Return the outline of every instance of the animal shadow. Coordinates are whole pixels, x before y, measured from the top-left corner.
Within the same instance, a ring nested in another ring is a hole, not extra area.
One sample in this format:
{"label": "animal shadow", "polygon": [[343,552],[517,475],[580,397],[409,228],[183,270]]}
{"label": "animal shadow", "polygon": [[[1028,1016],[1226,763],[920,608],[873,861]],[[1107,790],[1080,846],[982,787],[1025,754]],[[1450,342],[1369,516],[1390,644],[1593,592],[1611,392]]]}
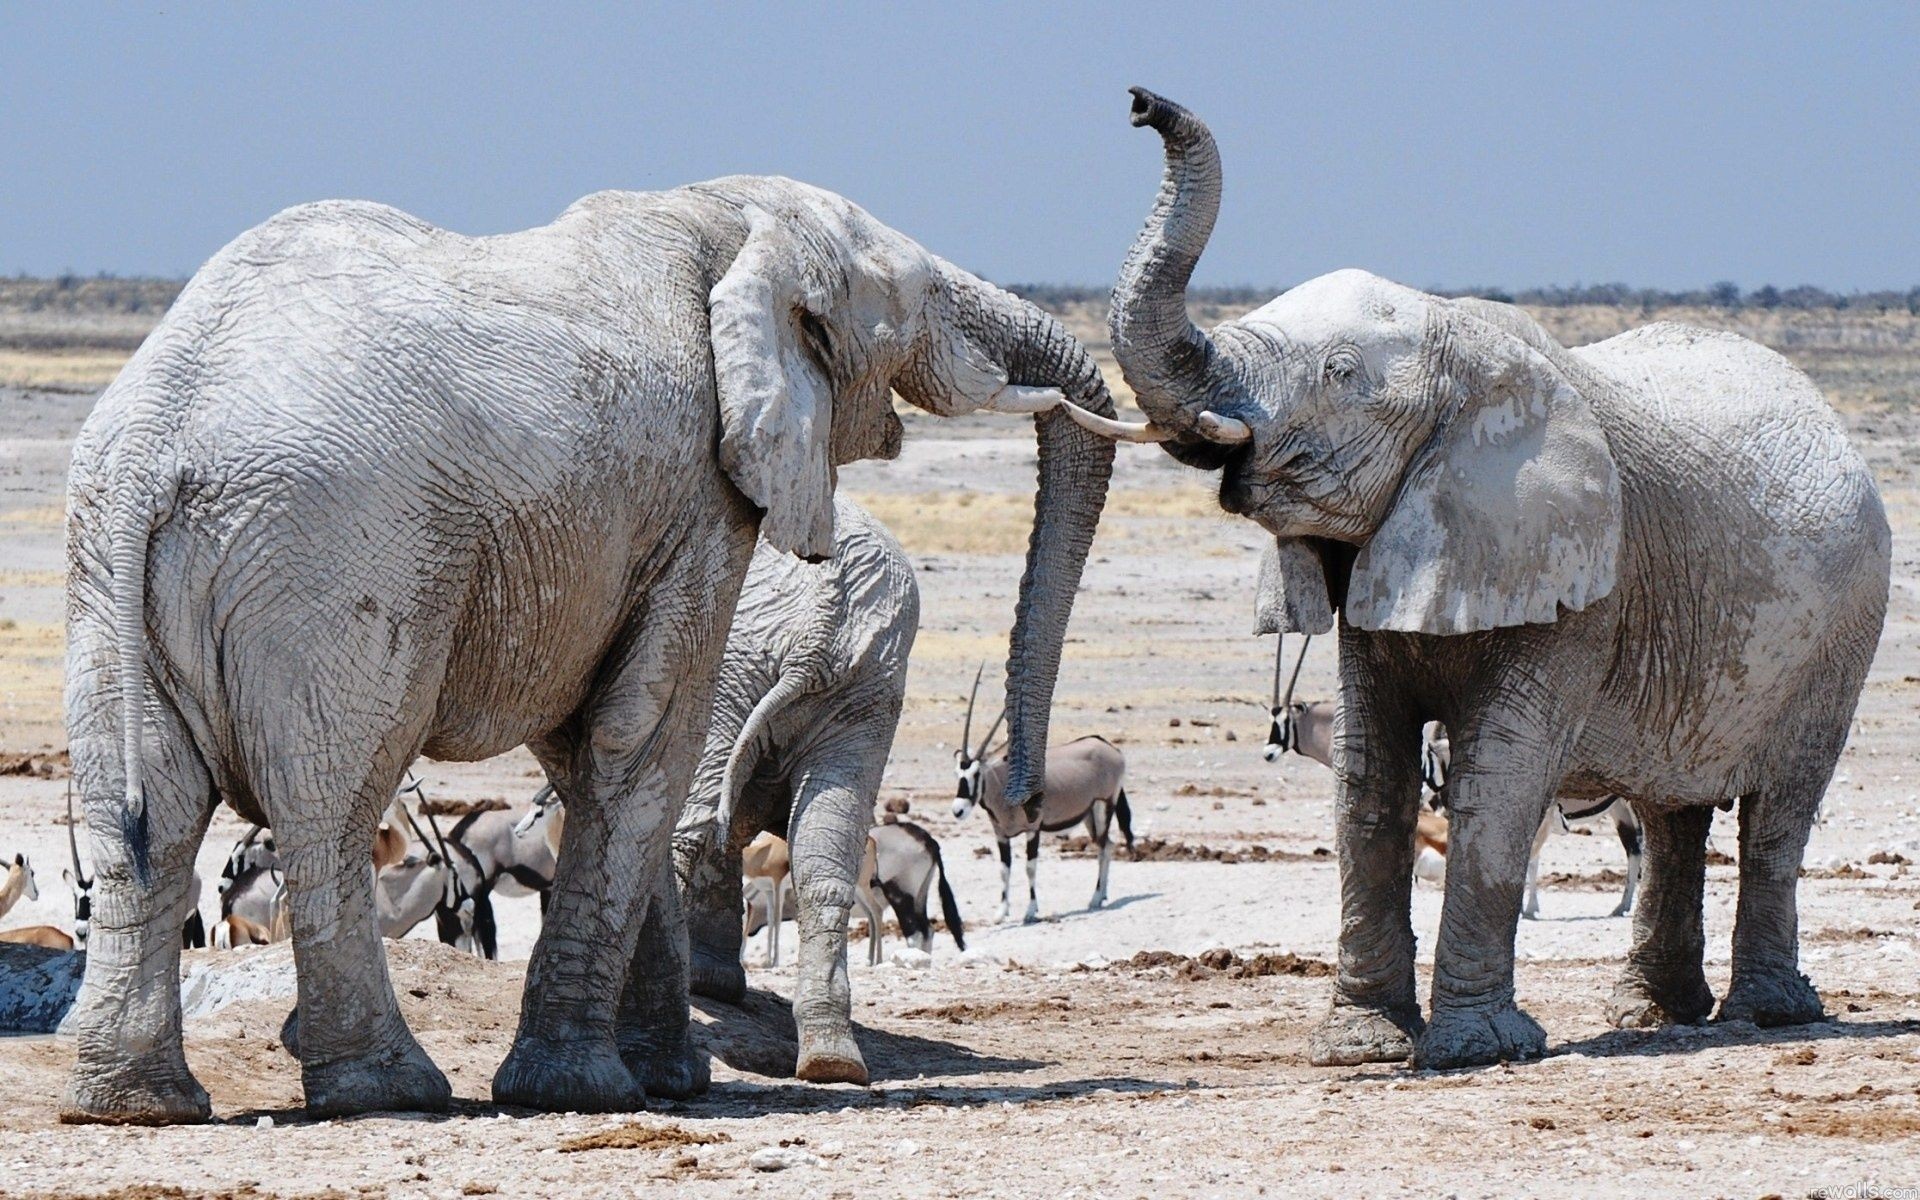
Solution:
{"label": "animal shadow", "polygon": [[1900,1019],[1853,1021],[1830,1017],[1823,1021],[1801,1025],[1764,1028],[1743,1021],[1687,1026],[1671,1026],[1650,1030],[1612,1030],[1589,1038],[1556,1046],[1549,1055],[1582,1054],[1594,1057],[1687,1055],[1708,1048],[1886,1038],[1920,1033],[1920,1020]]}
{"label": "animal shadow", "polygon": [[[696,1016],[693,1029],[695,1044],[734,1069],[781,1079],[792,1079],[797,1060],[797,1031],[788,999],[770,991],[751,988],[738,1005],[696,996],[691,999]],[[984,1054],[958,1043],[879,1029],[854,1022],[854,1033],[874,1082],[931,1075],[944,1076],[1032,1071],[1050,1065],[1044,1061]]]}

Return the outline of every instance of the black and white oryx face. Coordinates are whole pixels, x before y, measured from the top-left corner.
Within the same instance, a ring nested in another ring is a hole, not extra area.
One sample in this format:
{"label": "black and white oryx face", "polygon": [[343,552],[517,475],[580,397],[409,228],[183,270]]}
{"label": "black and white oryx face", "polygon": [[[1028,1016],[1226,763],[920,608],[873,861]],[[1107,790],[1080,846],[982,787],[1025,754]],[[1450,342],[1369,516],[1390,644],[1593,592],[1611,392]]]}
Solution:
{"label": "black and white oryx face", "polygon": [[982,770],[982,761],[970,755],[964,748],[955,752],[958,781],[953,813],[956,819],[966,817],[978,801]]}
{"label": "black and white oryx face", "polygon": [[1305,704],[1296,703],[1270,709],[1271,722],[1268,739],[1263,751],[1263,759],[1270,763],[1278,761],[1282,755],[1293,750],[1297,744],[1297,723],[1300,710],[1304,709]]}
{"label": "black and white oryx face", "polygon": [[984,663],[976,675],[969,699],[963,734],[955,754],[958,782],[953,812],[955,819],[964,818],[981,799],[983,768],[989,746],[1007,714],[1004,707],[976,748],[971,742],[971,722],[984,667]]}

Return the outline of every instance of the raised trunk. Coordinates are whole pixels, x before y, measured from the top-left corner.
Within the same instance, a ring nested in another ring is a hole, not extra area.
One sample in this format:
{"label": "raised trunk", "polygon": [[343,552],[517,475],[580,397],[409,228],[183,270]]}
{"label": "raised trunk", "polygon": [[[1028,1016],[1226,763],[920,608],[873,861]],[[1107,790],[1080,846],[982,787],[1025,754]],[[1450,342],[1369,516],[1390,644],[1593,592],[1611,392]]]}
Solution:
{"label": "raised trunk", "polygon": [[1204,408],[1219,407],[1229,383],[1213,342],[1188,319],[1185,292],[1195,265],[1211,233],[1219,206],[1222,179],[1218,152],[1207,126],[1184,108],[1135,87],[1132,123],[1151,126],[1163,136],[1166,159],[1165,175],[1153,207],[1120,272],[1112,294],[1109,322],[1114,354],[1143,411],[1156,424],[1186,433]]}
{"label": "raised trunk", "polygon": [[[1086,559],[1104,503],[1115,454],[1114,443],[1079,427],[1060,410],[1035,416],[1039,464],[1035,514],[1011,637],[1007,682],[1009,753],[1008,798],[1021,804],[1041,794],[1050,712],[1065,634]],[[1056,319],[1034,306],[955,268],[947,267],[955,319],[969,339],[995,357],[1015,385],[1059,388],[1070,401],[1098,415],[1113,416],[1113,400],[1093,359]]]}

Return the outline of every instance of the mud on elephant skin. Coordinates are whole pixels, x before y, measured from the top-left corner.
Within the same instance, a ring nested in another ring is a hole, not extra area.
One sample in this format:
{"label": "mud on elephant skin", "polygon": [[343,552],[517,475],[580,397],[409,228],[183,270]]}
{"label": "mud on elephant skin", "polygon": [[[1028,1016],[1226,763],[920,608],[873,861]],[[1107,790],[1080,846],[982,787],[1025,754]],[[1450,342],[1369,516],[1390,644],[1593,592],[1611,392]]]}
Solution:
{"label": "mud on elephant skin", "polygon": [[[1741,855],[1732,985],[1721,1015],[1767,1025],[1816,1019],[1820,1002],[1798,970],[1795,880],[1810,825],[1843,743],[1885,617],[1891,537],[1871,473],[1817,389],[1781,356],[1736,336],[1662,323],[1569,351],[1516,307],[1431,296],[1352,269],[1322,276],[1206,333],[1189,322],[1184,289],[1219,211],[1221,158],[1208,127],[1180,105],[1135,88],[1131,119],[1162,136],[1166,165],[1160,194],[1115,286],[1111,325],[1115,354],[1153,428],[1182,462],[1221,472],[1220,502],[1274,535],[1262,566],[1257,625],[1263,633],[1339,629],[1341,690],[1334,754],[1342,916],[1335,1004],[1312,1043],[1322,1064],[1405,1058],[1436,1068],[1539,1055],[1546,1036],[1513,1002],[1513,944],[1530,844],[1551,798],[1627,797],[1647,830],[1646,876],[1627,969],[1611,1006],[1621,1021],[1692,1020],[1708,1011],[1700,905],[1708,806],[1739,798]],[[1440,720],[1452,735],[1449,869],[1428,1020],[1420,1025],[1409,910],[1422,726]]]}
{"label": "mud on elephant skin", "polygon": [[909,559],[882,525],[852,502],[838,499],[833,559],[807,565],[764,545],[756,552],[738,603],[715,691],[712,722],[675,840],[675,868],[685,893],[695,993],[730,1002],[744,996],[746,983],[741,964],[741,851],[763,829],[788,839],[802,940],[793,1008],[799,1031],[799,1079],[866,1083],[869,1073],[851,1030],[847,930],[873,810],[904,700],[908,659],[919,624],[919,594]]}
{"label": "mud on elephant skin", "polygon": [[1113,412],[1096,364],[1053,318],[925,251],[843,198],[784,178],[734,177],[662,192],[589,195],[544,228],[467,238],[377,203],[329,202],[294,207],[242,235],[205,264],[94,409],[74,445],[69,488],[68,734],[99,876],[87,977],[70,1023],[79,1053],[64,1111],[68,1120],[165,1121],[205,1119],[209,1102],[182,1058],[176,975],[191,862],[217,799],[276,830],[291,903],[308,1099],[328,1112],[445,1107],[448,1088],[393,1006],[365,863],[380,815],[416,755],[464,762],[529,744],[570,813],[548,915],[531,959],[517,1040],[495,1080],[496,1097],[531,1107],[579,1111],[636,1107],[642,1092],[622,1054],[676,1090],[694,1079],[668,842],[697,760],[732,608],[756,540],[809,559],[832,552],[836,466],[896,451],[901,431],[889,394],[946,417],[989,407],[1035,412],[1041,476],[1008,667],[1019,787],[1039,780],[1062,638],[1111,471],[1112,443],[1080,426]]}

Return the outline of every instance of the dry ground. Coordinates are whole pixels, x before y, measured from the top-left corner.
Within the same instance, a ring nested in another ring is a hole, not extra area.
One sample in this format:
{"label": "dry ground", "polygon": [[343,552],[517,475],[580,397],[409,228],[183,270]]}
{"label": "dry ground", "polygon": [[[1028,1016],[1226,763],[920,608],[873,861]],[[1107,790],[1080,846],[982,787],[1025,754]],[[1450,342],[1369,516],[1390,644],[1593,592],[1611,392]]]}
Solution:
{"label": "dry ground", "polygon": [[[1762,330],[1828,384],[1883,481],[1896,528],[1895,584],[1888,630],[1802,882],[1804,960],[1836,1019],[1788,1032],[1718,1026],[1653,1033],[1609,1031],[1600,1012],[1628,940],[1627,921],[1610,918],[1620,854],[1609,833],[1549,843],[1544,921],[1522,923],[1518,990],[1552,1038],[1546,1061],[1463,1073],[1312,1069],[1303,1058],[1306,1031],[1325,1003],[1336,921],[1329,777],[1310,763],[1259,760],[1273,641],[1248,637],[1257,532],[1213,512],[1200,480],[1153,451],[1126,448],[1075,620],[1055,720],[1057,734],[1107,733],[1127,750],[1137,834],[1265,861],[1118,861],[1108,911],[1084,913],[1094,863],[1048,847],[1040,876],[1043,924],[995,925],[998,873],[983,825],[952,820],[950,752],[975,664],[1002,660],[1033,470],[1030,438],[1016,420],[912,421],[902,459],[848,469],[842,483],[892,524],[920,564],[925,618],[887,788],[941,838],[970,929],[968,954],[940,940],[932,966],[854,967],[855,1007],[875,1086],[808,1087],[779,1077],[791,1064],[790,969],[758,966],[745,1010],[702,1002],[698,1014],[717,1061],[711,1098],[630,1118],[504,1114],[486,1103],[487,1081],[513,1032],[522,962],[538,924],[531,901],[503,904],[505,962],[486,965],[416,939],[391,947],[396,990],[410,1021],[463,1098],[453,1116],[308,1123],[298,1114],[298,1068],[273,1039],[292,997],[287,948],[190,955],[189,1058],[212,1092],[220,1125],[157,1131],[58,1127],[51,1112],[72,1049],[58,1038],[0,1039],[0,1195],[342,1195],[626,1195],[666,1187],[691,1195],[986,1196],[1694,1194],[1750,1197],[1920,1185],[1919,874],[1920,802],[1913,705],[1920,696],[1920,419],[1907,410],[1920,378],[1911,322],[1798,325]],[[58,749],[61,670],[59,507],[66,448],[92,400],[86,392],[0,390],[0,751]],[[44,892],[0,923],[68,922],[60,779],[0,777],[0,854],[30,853]],[[484,764],[422,764],[433,794],[521,799],[535,787],[533,762],[521,752]],[[1724,992],[1735,870],[1710,869],[1708,978]],[[1561,309],[1567,338],[1605,335],[1638,315]],[[1414,909],[1426,970],[1441,894],[1422,885]],[[1302,694],[1329,694],[1333,648],[1318,646]],[[239,824],[223,814],[201,860],[208,880]],[[782,1149],[796,1165],[775,1174],[752,1169],[754,1155]],[[1734,852],[1732,820],[1719,818],[1716,846]],[[1230,946],[1246,963],[1187,957]]]}

